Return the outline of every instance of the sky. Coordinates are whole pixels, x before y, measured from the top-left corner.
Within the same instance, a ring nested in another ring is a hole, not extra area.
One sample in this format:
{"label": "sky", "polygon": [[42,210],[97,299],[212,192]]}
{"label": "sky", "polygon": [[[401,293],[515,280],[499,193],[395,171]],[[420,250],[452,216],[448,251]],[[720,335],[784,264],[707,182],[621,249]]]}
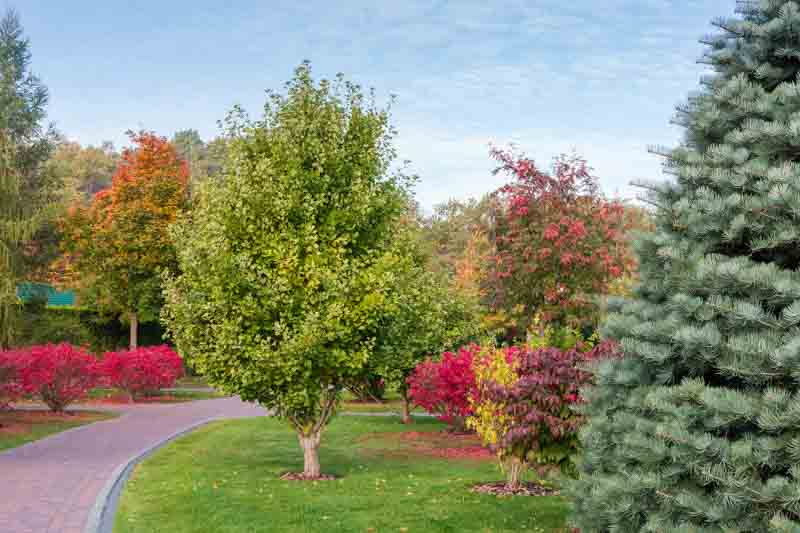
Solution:
{"label": "sky", "polygon": [[248,0],[106,0],[102,1],[2,0],[0,4],[17,9],[31,43],[33,70],[51,90],[49,117],[66,137],[89,145],[112,139],[118,147],[127,145],[126,130],[148,129],[169,137],[177,130],[194,128],[207,140],[219,134],[218,121],[237,103],[258,118],[265,100],[264,89],[280,89],[301,61],[310,59],[315,76],[331,77],[339,72],[366,87],[373,87],[381,100],[396,95],[393,114],[399,158],[410,161],[409,171],[419,175],[416,198],[426,210],[451,198],[463,199],[493,190],[506,180],[494,175],[488,147],[514,145],[545,168],[557,153],[575,151],[588,160],[607,195],[631,198],[637,194],[631,180],[663,180],[659,159],[646,151],[652,145],[673,146],[681,140],[682,130],[670,125],[675,106],[696,88],[702,71],[700,37],[713,31],[710,20],[734,14],[735,0],[437,0],[322,0],[288,1]]}

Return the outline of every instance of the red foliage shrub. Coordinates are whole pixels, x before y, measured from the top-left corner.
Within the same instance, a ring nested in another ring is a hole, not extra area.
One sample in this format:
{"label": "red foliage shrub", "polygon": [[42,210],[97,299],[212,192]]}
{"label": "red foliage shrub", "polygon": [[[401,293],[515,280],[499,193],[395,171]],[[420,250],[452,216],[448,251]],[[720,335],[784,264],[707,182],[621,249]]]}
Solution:
{"label": "red foliage shrub", "polygon": [[0,351],[0,409],[8,408],[10,404],[21,396],[24,392],[22,385],[19,378],[19,368],[20,356],[18,351]]}
{"label": "red foliage shrub", "polygon": [[416,367],[412,375],[408,378],[409,396],[413,403],[421,407],[431,414],[435,414],[439,419],[460,429],[465,429],[465,420],[472,412],[469,399],[476,387],[473,360],[480,354],[480,347],[475,345],[460,348],[458,353],[445,352],[440,361],[427,360]]}
{"label": "red foliage shrub", "polygon": [[517,379],[511,384],[490,383],[480,389],[481,398],[498,407],[495,416],[504,421],[504,429],[498,435],[493,447],[501,457],[517,457],[523,464],[531,457],[542,463],[554,464],[570,468],[578,446],[577,432],[584,419],[570,408],[580,402],[580,388],[591,383],[592,375],[584,368],[584,364],[592,360],[615,356],[617,346],[611,342],[602,342],[589,350],[548,348],[513,347],[505,350],[515,356]]}
{"label": "red foliage shrub", "polygon": [[175,382],[183,373],[183,363],[179,355],[171,348],[165,345],[160,346],[142,347],[137,349],[106,353],[101,363],[101,367],[105,382],[109,385],[127,392],[131,401],[140,395],[156,392],[161,389],[174,386]]}
{"label": "red foliage shrub", "polygon": [[92,354],[66,343],[56,345],[52,344],[36,346],[15,352],[19,384],[24,393],[38,396],[53,412],[61,412],[71,403],[84,397],[89,390],[97,384],[99,376],[97,361]]}

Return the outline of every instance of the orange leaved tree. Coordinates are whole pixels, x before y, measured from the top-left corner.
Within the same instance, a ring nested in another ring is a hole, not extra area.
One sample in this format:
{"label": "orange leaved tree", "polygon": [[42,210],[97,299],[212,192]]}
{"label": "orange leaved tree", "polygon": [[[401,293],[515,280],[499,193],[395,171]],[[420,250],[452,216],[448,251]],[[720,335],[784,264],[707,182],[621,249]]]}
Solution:
{"label": "orange leaved tree", "polygon": [[134,146],[124,150],[110,188],[97,193],[89,206],[77,205],[70,209],[63,223],[65,254],[83,299],[105,314],[115,315],[130,323],[130,348],[137,348],[138,323],[157,319],[161,301],[160,276],[162,271],[174,271],[176,267],[175,253],[166,230],[176,219],[186,202],[189,174],[187,165],[177,154],[175,147],[165,138],[149,132],[129,133]]}

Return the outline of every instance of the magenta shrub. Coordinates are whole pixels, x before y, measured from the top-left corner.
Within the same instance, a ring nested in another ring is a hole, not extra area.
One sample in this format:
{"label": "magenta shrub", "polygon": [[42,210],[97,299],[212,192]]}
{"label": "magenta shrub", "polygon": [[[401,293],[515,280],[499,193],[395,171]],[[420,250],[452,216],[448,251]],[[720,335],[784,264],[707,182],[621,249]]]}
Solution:
{"label": "magenta shrub", "polygon": [[439,361],[429,359],[418,365],[408,379],[409,395],[412,402],[449,424],[461,429],[465,429],[465,419],[472,414],[469,398],[476,390],[476,381],[472,362],[480,353],[481,349],[476,344],[460,348],[458,353],[445,352]]}
{"label": "magenta shrub", "polygon": [[137,396],[155,393],[162,389],[174,386],[177,379],[183,375],[183,362],[179,355],[169,346],[162,345],[105,353],[100,365],[104,381],[107,385],[123,390],[128,393],[130,400],[134,401]]}
{"label": "magenta shrub", "polygon": [[24,392],[19,376],[20,356],[18,351],[12,350],[0,351],[0,409],[7,409],[16,400],[20,398]]}
{"label": "magenta shrub", "polygon": [[39,397],[53,412],[62,412],[69,404],[86,396],[87,392],[98,383],[100,373],[95,356],[82,349],[66,343],[35,346],[12,352],[17,372],[17,385],[24,393]]}

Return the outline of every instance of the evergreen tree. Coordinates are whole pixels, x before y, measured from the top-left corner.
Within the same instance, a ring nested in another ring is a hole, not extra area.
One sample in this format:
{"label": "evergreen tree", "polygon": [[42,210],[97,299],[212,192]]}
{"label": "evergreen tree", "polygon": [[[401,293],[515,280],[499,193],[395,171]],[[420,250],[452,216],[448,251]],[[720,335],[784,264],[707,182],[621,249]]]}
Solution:
{"label": "evergreen tree", "polygon": [[606,323],[605,334],[620,341],[624,357],[597,366],[595,387],[586,392],[588,422],[581,437],[584,449],[580,478],[572,488],[575,503],[574,522],[582,531],[715,532],[800,531],[800,206],[800,3],[784,0],[767,0],[759,2],[740,2],[737,17],[714,22],[720,33],[703,40],[709,46],[705,59],[714,72],[703,79],[701,90],[678,109],[678,120],[686,129],[685,141],[673,151],[663,151],[667,170],[676,178],[671,183],[650,187],[650,201],[657,206],[655,232],[641,237],[637,249],[641,262],[641,283],[632,302],[621,303]]}
{"label": "evergreen tree", "polygon": [[23,36],[23,30],[16,12],[9,10],[0,22],[0,348],[8,346],[12,339],[14,318],[17,307],[16,286],[23,274],[24,260],[24,245],[35,235],[42,219],[42,207],[49,201],[54,188],[49,175],[42,169],[53,148],[54,131],[44,124],[48,92],[44,85],[29,70],[31,57],[28,40]]}

